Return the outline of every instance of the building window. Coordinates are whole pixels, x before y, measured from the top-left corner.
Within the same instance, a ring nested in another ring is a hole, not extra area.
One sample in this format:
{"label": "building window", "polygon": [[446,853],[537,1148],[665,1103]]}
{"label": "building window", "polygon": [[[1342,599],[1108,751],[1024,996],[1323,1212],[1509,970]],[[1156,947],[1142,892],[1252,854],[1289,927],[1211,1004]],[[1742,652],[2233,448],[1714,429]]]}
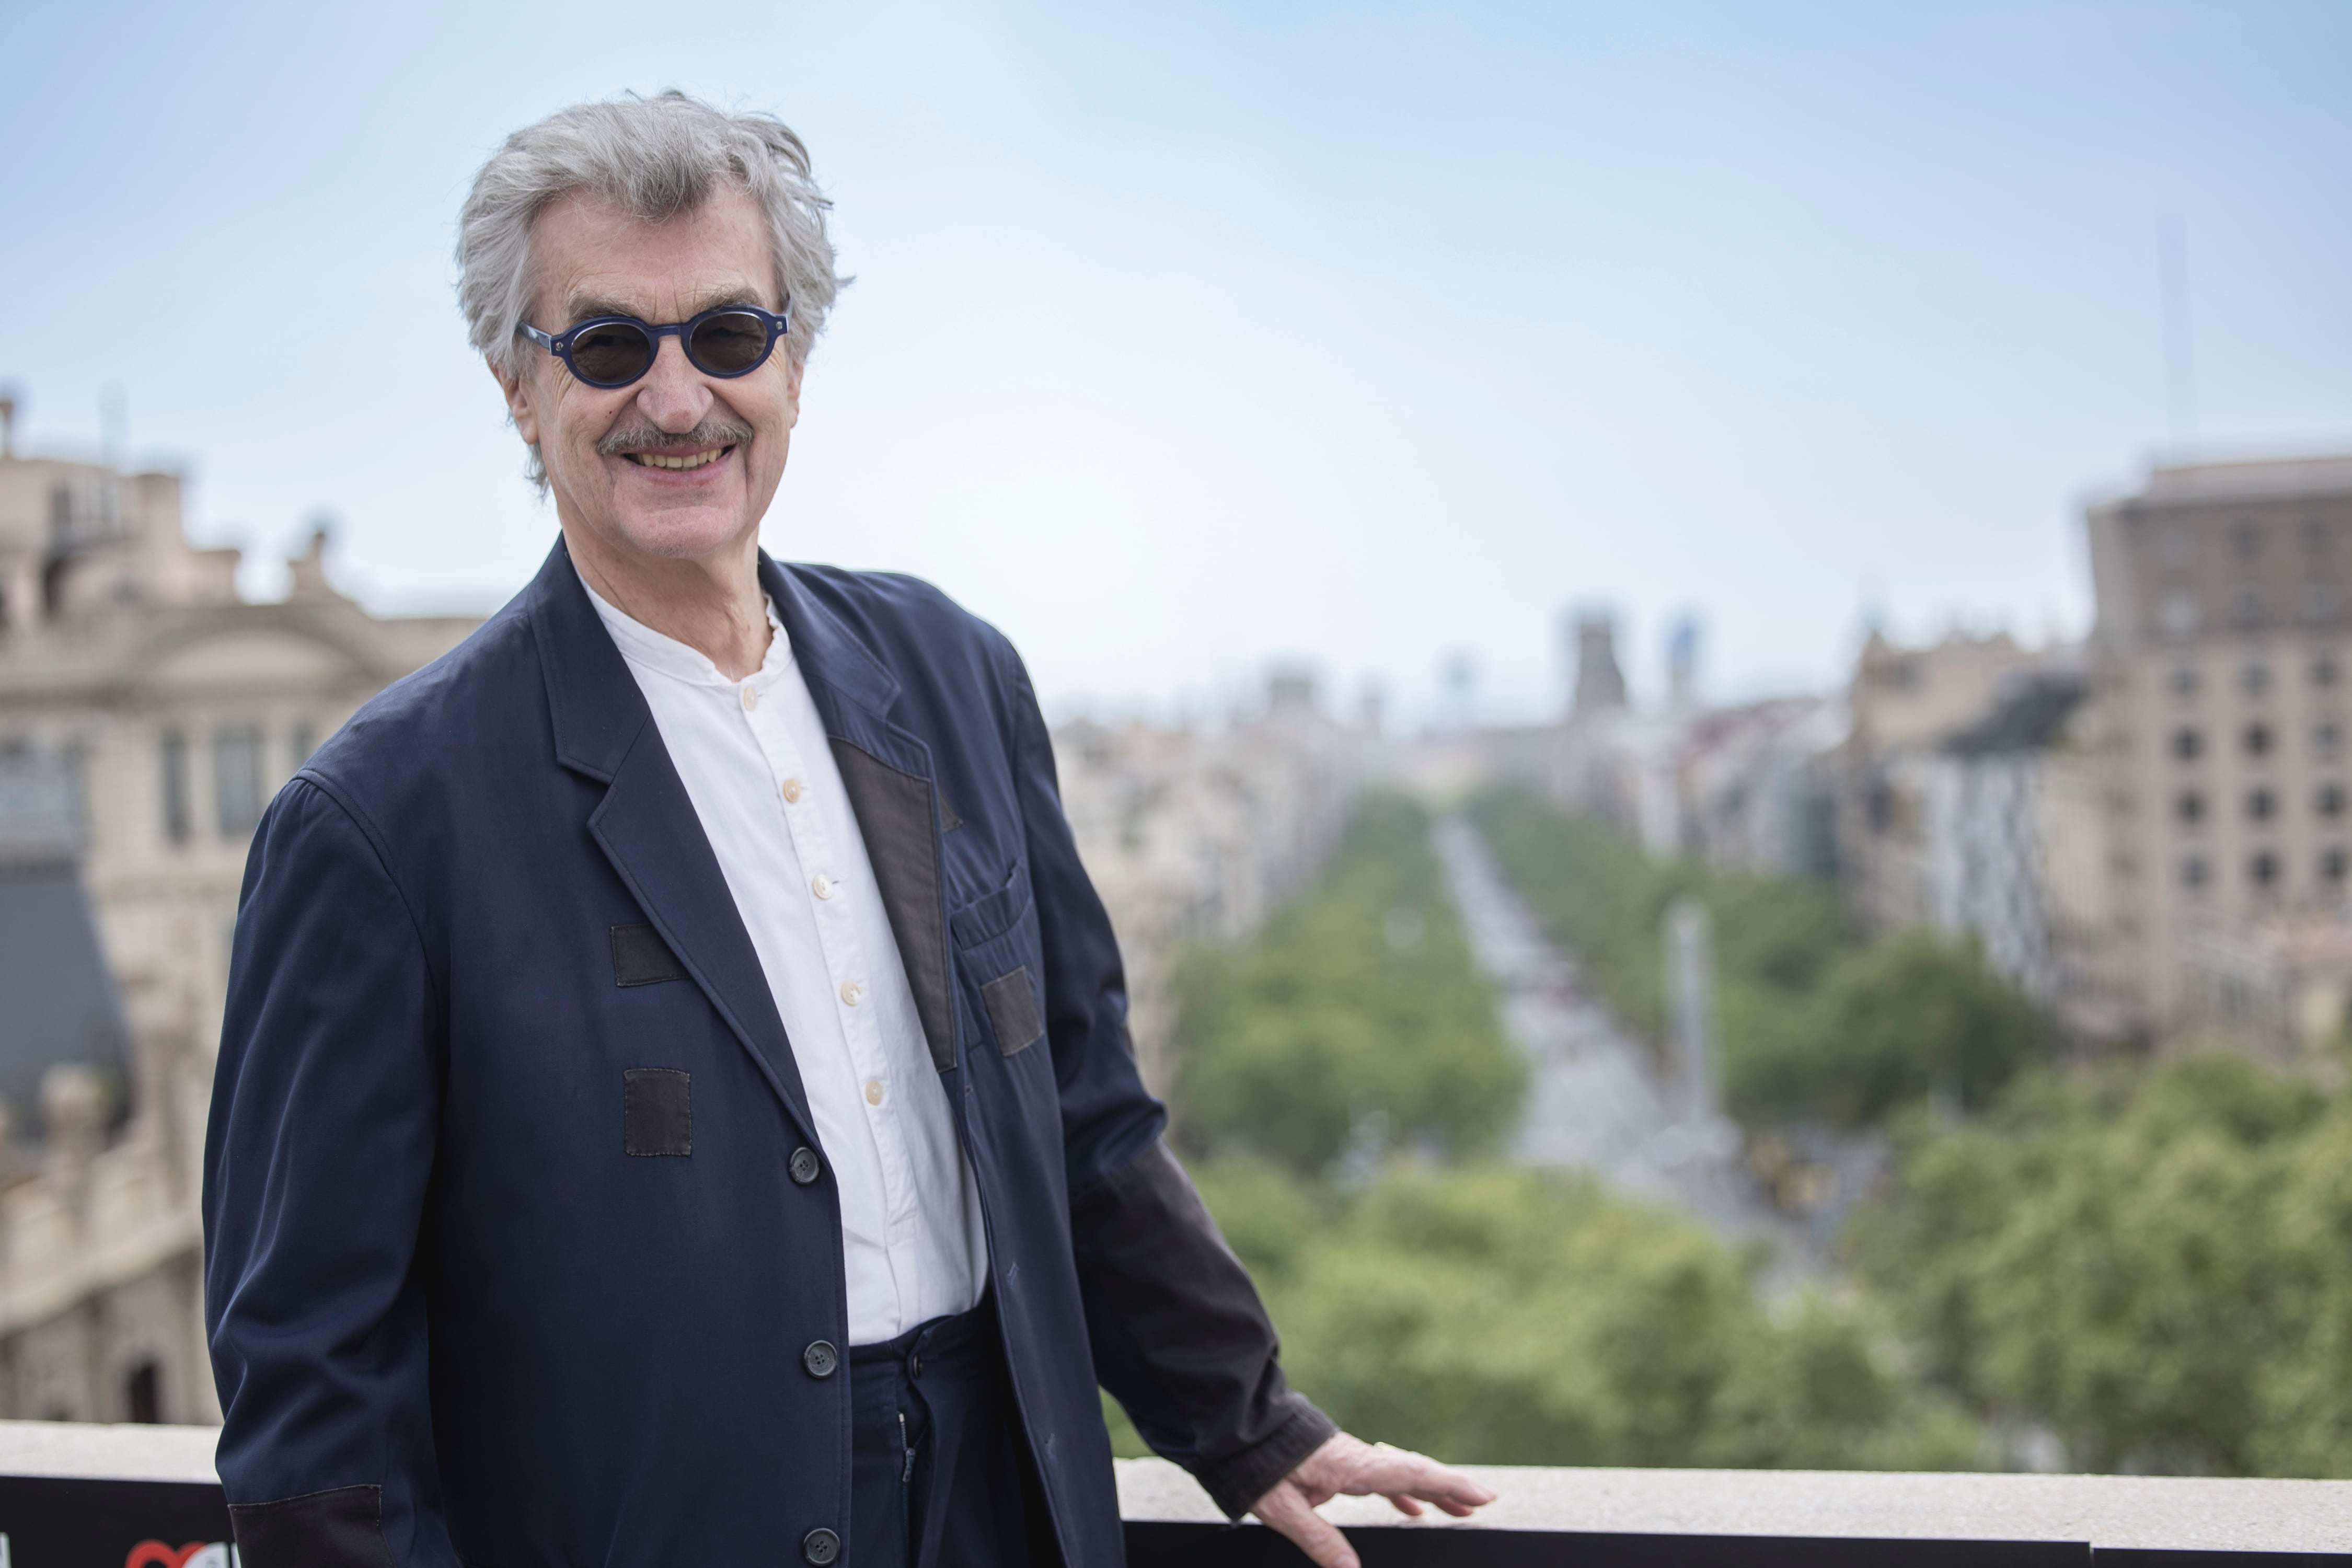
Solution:
{"label": "building window", "polygon": [[2252,521],[2241,521],[2231,528],[2232,543],[2236,552],[2242,559],[2251,559],[2258,553],[2261,542],[2259,525]]}
{"label": "building window", "polygon": [[2260,695],[2267,689],[2269,679],[2267,666],[2258,658],[2250,658],[2242,666],[2240,676],[2242,688],[2248,695]]}
{"label": "building window", "polygon": [[2190,855],[2181,859],[2180,875],[2183,886],[2193,892],[2201,890],[2207,886],[2210,877],[2208,863],[2202,855]]}
{"label": "building window", "polygon": [[2336,619],[2340,605],[2332,584],[2314,581],[2305,583],[2298,592],[2298,602],[2301,615],[2308,624],[2325,625]]}
{"label": "building window", "polygon": [[189,786],[188,748],[184,735],[177,730],[165,730],[161,738],[162,784],[163,826],[167,838],[173,844],[185,844],[190,837],[192,820]]}
{"label": "building window", "polygon": [[2176,696],[2185,699],[2193,697],[2197,691],[2199,684],[2198,672],[2194,666],[2183,664],[2171,670],[2170,688]]}
{"label": "building window", "polygon": [[2175,637],[2188,637],[2198,631],[2203,617],[2199,597],[2194,592],[2184,588],[2175,588],[2167,591],[2160,598],[2158,608],[2158,619],[2161,631]]}
{"label": "building window", "polygon": [[2330,542],[2329,532],[2326,523],[2320,517],[2314,516],[2304,519],[2302,528],[2306,551],[2313,556],[2323,556],[2327,552]]}
{"label": "building window", "polygon": [[2250,878],[2258,889],[2269,890],[2275,887],[2279,873],[2279,863],[2277,856],[2270,850],[2260,850],[2251,857],[2248,865]]}
{"label": "building window", "polygon": [[289,735],[289,771],[295,771],[305,765],[316,750],[317,741],[315,725],[308,719],[296,720]]}
{"label": "building window", "polygon": [[160,1395],[160,1378],[158,1366],[152,1359],[139,1363],[131,1369],[126,1379],[126,1401],[129,1422],[136,1424],[160,1424],[162,1420]]}
{"label": "building window", "polygon": [[2315,754],[2322,757],[2334,757],[2339,752],[2341,742],[2341,729],[2335,721],[2324,721],[2315,725],[2313,731],[2313,748]]}
{"label": "building window", "polygon": [[2258,722],[2246,727],[2243,736],[2244,748],[2248,755],[2259,758],[2269,755],[2272,745],[2272,732],[2267,725]]}
{"label": "building window", "polygon": [[2276,814],[2276,799],[2272,790],[2266,787],[2257,787],[2249,793],[2246,799],[2247,816],[2255,822],[2270,821]]}
{"label": "building window", "polygon": [[2310,680],[2315,687],[2330,688],[2337,683],[2340,672],[2332,650],[2321,650],[2315,654],[2310,668]]}
{"label": "building window", "polygon": [[2263,595],[2259,587],[2251,584],[2239,585],[2232,595],[2232,612],[2235,624],[2242,628],[2260,627],[2264,618]]}
{"label": "building window", "polygon": [[2323,879],[2330,884],[2340,885],[2345,881],[2348,868],[2352,868],[2352,858],[2343,847],[2336,847],[2325,850],[2320,858],[2319,869]]}
{"label": "building window", "polygon": [[262,806],[261,759],[263,737],[257,725],[222,726],[214,738],[214,778],[218,831],[224,839],[237,840],[249,837],[259,819]]}
{"label": "building window", "polygon": [[2184,792],[2178,797],[2176,807],[2179,819],[2185,825],[2195,826],[2203,820],[2205,814],[2205,804],[2201,795],[2194,791]]}
{"label": "building window", "polygon": [[2177,758],[2184,762],[2195,760],[2201,752],[2201,737],[2199,731],[2190,728],[2183,728],[2176,731],[2172,739],[2172,749]]}
{"label": "building window", "polygon": [[2334,818],[2342,816],[2346,804],[2346,792],[2340,784],[2330,782],[2320,784],[2315,795],[2315,807],[2322,817]]}

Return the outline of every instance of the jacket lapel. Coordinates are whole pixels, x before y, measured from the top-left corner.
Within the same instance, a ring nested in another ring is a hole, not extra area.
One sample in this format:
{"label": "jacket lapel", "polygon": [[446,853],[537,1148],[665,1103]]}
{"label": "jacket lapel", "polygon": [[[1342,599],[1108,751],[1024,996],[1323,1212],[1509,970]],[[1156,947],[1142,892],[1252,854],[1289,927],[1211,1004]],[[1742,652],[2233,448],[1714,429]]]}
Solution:
{"label": "jacket lapel", "polygon": [[942,807],[927,744],[887,717],[900,688],[896,677],[789,571],[761,553],[760,569],[763,584],[775,605],[827,735],[867,853],[936,1069],[945,1072],[958,1065],[944,891]]}
{"label": "jacket lapel", "polygon": [[703,828],[627,664],[605,631],[559,539],[531,588],[530,617],[550,698],[559,762],[607,785],[605,796],[588,819],[587,827],[661,937],[729,1025],[808,1137],[816,1136],[796,1064],[772,992]]}

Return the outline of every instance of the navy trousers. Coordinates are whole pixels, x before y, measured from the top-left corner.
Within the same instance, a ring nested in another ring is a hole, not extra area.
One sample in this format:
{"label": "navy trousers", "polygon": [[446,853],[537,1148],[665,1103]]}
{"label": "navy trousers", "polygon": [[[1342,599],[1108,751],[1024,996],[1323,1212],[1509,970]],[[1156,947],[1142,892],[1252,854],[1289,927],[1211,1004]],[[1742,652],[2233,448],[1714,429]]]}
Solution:
{"label": "navy trousers", "polygon": [[852,1348],[849,1357],[853,1407],[852,1515],[846,1558],[849,1568],[1025,1568],[1061,1562],[1017,1412],[992,1300],[970,1311],[929,1321],[887,1342]]}

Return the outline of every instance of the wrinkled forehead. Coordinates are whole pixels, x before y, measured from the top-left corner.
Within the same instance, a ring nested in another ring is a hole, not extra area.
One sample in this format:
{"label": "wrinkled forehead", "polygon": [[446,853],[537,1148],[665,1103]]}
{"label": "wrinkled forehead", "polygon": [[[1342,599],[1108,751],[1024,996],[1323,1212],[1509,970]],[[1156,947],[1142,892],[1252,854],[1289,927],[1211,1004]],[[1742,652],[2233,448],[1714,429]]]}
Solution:
{"label": "wrinkled forehead", "polygon": [[751,303],[773,310],[782,308],[772,243],[762,212],[751,195],[739,187],[723,186],[697,206],[652,222],[591,191],[569,193],[550,203],[534,220],[531,236],[532,296],[530,320],[546,330],[600,314],[626,314],[655,321],[681,321],[719,305]]}

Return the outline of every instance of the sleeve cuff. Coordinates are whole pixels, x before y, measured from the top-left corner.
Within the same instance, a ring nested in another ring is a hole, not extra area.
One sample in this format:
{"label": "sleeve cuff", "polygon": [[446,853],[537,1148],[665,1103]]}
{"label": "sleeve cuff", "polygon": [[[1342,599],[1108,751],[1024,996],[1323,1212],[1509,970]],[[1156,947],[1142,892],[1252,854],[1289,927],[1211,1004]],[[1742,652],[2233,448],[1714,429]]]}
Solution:
{"label": "sleeve cuff", "polygon": [[1243,1452],[1195,1469],[1196,1478],[1228,1519],[1238,1520],[1251,1510],[1256,1500],[1339,1431],[1336,1423],[1303,1397],[1291,1394],[1294,1412],[1271,1436]]}

